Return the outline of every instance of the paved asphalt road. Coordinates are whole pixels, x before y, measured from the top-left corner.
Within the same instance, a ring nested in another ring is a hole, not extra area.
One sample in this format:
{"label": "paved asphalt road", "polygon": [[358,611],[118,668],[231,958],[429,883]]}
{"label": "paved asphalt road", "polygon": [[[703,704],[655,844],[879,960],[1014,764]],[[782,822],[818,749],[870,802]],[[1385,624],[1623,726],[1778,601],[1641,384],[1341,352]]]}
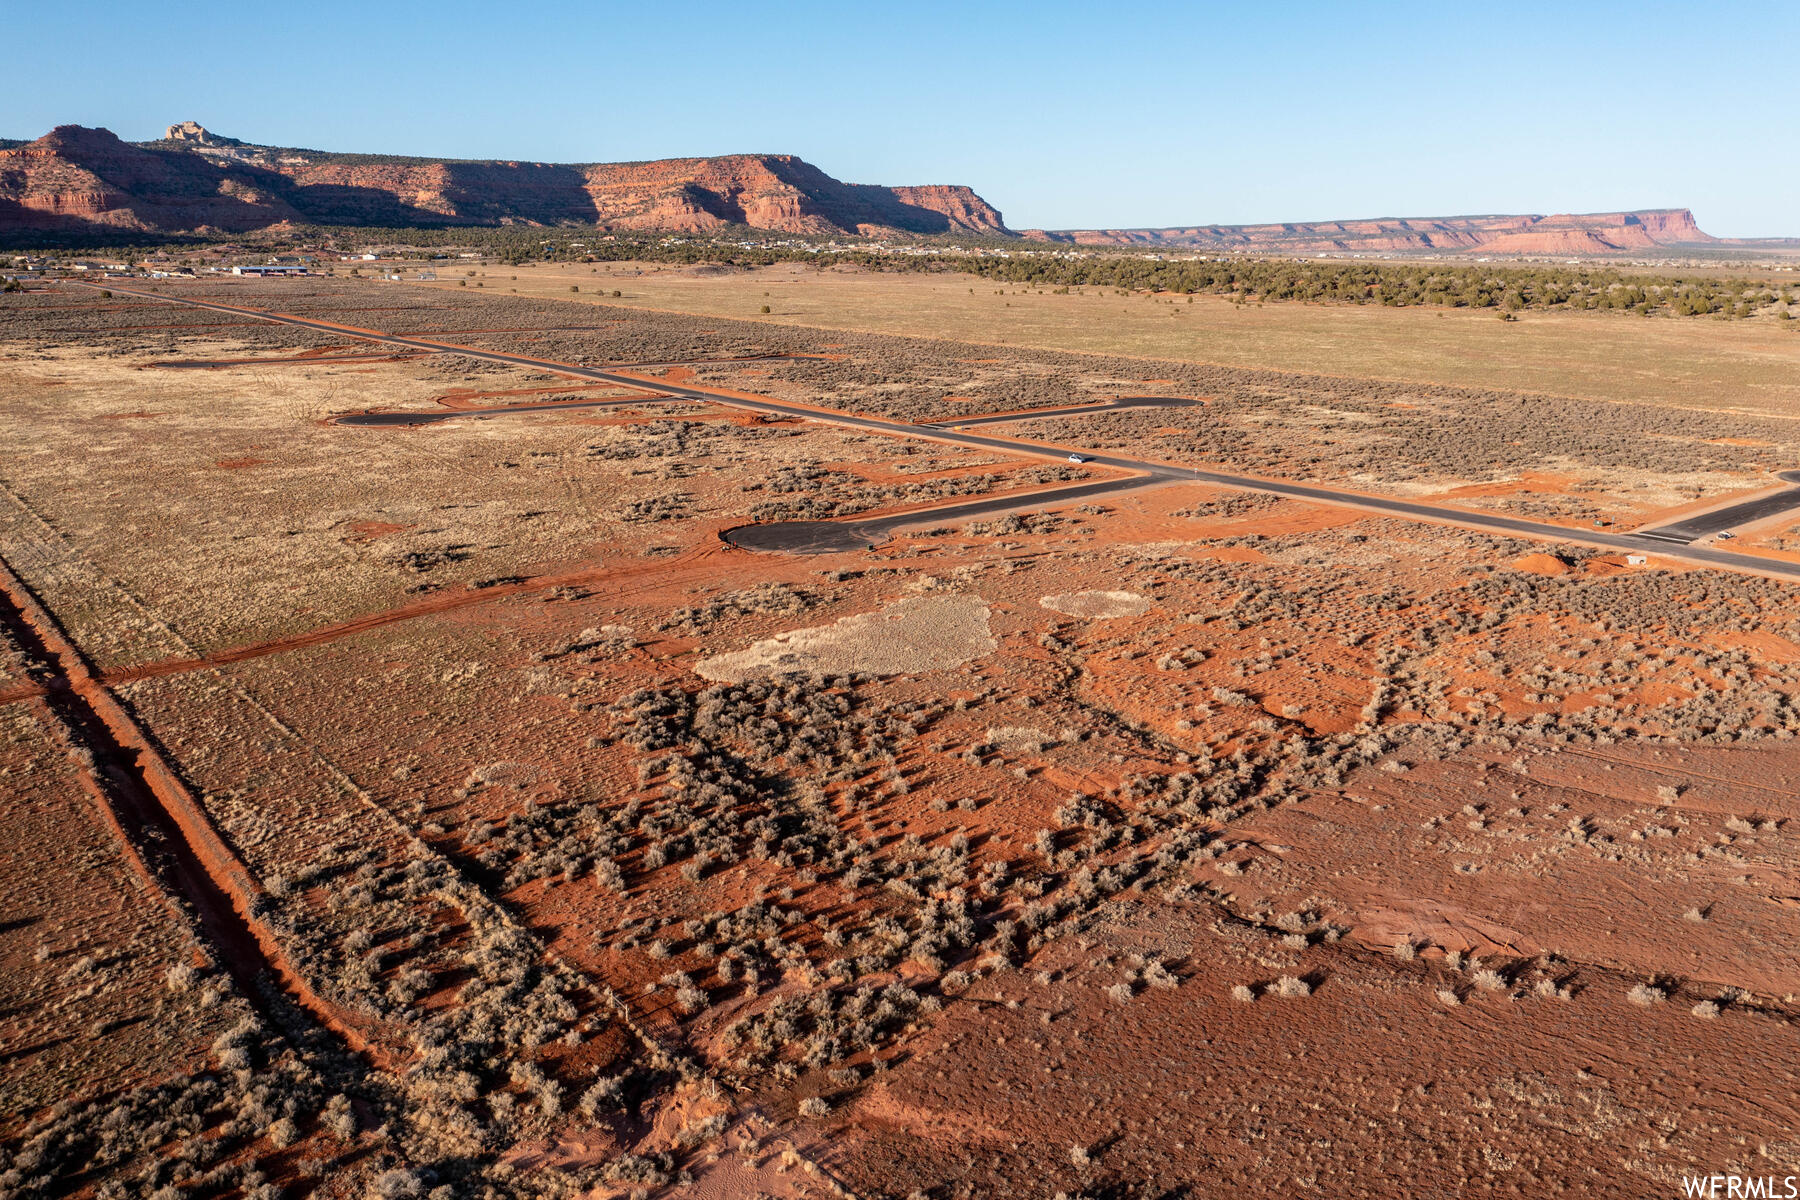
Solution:
{"label": "paved asphalt road", "polygon": [[[1800,486],[1685,519],[1658,528],[1636,531],[1633,536],[1684,545],[1704,537],[1777,515],[1800,506]],[[1783,482],[1800,484],[1800,471],[1783,471],[1776,476]]]}
{"label": "paved asphalt road", "polygon": [[946,526],[984,516],[1057,506],[1139,488],[1163,481],[1160,477],[1136,475],[1017,495],[999,496],[879,517],[833,521],[799,521],[740,526],[726,531],[723,536],[731,544],[751,550],[807,554],[818,554],[869,548],[888,539],[895,530],[913,525]]}
{"label": "paved asphalt road", "polygon": [[[1397,516],[1538,539],[1575,543],[1637,553],[1656,553],[1681,560],[1800,581],[1800,563],[1683,544],[1635,534],[1613,534],[1296,483],[1262,479],[972,433],[748,397],[689,385],[651,381],[606,370],[424,339],[378,333],[307,318],[106,285],[80,283],[84,287],[160,302],[179,304],[423,351],[448,351],[478,359],[662,392],[668,395],[900,436],[924,438],[983,449],[1061,459],[1080,452],[1092,463],[1137,472],[1141,477],[1082,486],[1113,492],[1154,483],[1188,481],[1356,508]],[[788,522],[728,531],[726,538],[743,547],[799,553],[822,553],[843,547],[821,543],[821,524],[885,533],[905,525],[931,525],[972,515],[1025,508],[1038,503],[1063,503],[1078,489],[1070,487],[1028,497],[999,498],[860,522]]]}

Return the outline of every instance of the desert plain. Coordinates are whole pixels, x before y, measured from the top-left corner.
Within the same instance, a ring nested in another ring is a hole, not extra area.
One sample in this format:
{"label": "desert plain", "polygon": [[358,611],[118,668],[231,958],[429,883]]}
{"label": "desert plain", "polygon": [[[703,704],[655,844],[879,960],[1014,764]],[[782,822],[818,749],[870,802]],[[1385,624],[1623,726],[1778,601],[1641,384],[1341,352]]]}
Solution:
{"label": "desert plain", "polygon": [[[1779,324],[1580,313],[1491,315],[1034,290],[942,276],[573,263],[480,269],[429,284],[334,278],[47,284],[0,300],[0,781],[8,832],[0,945],[0,1192],[12,1196],[1107,1197],[1678,1194],[1683,1175],[1800,1173],[1799,607],[1800,521],[1789,508],[1684,544],[1631,537],[1776,492],[1800,461],[1800,338]],[[805,554],[745,529],[876,530]]]}

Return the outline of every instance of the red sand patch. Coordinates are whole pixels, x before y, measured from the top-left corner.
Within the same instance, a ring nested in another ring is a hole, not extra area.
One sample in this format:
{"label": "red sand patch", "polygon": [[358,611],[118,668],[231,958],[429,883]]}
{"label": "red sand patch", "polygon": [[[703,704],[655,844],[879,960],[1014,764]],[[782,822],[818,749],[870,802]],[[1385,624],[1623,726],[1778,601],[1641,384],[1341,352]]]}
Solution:
{"label": "red sand patch", "polygon": [[1540,493],[1566,495],[1576,492],[1574,477],[1536,472],[1524,472],[1515,479],[1488,483],[1467,485],[1430,494],[1434,498],[1487,498]]}
{"label": "red sand patch", "polygon": [[1618,703],[1625,704],[1635,703],[1652,707],[1688,700],[1692,694],[1689,690],[1672,684],[1650,681],[1622,692]]}
{"label": "red sand patch", "polygon": [[1771,632],[1758,631],[1746,633],[1726,633],[1715,636],[1711,640],[1722,647],[1743,649],[1753,651],[1760,656],[1780,662],[1791,662],[1800,661],[1800,644]]}
{"label": "red sand patch", "polygon": [[1552,554],[1539,552],[1527,555],[1514,561],[1511,565],[1513,569],[1540,576],[1555,576],[1567,574],[1571,568],[1566,562]]}
{"label": "red sand patch", "polygon": [[365,544],[391,534],[405,531],[417,527],[413,525],[374,521],[361,521],[353,523],[350,527],[350,535],[342,540],[348,543]]}
{"label": "red sand patch", "polygon": [[247,469],[267,464],[268,460],[247,456],[218,460],[214,465],[220,468],[228,470],[238,470]]}
{"label": "red sand patch", "polygon": [[1252,547],[1230,546],[1207,550],[1204,556],[1216,561],[1245,563],[1262,562],[1268,561],[1266,556],[1262,551]]}

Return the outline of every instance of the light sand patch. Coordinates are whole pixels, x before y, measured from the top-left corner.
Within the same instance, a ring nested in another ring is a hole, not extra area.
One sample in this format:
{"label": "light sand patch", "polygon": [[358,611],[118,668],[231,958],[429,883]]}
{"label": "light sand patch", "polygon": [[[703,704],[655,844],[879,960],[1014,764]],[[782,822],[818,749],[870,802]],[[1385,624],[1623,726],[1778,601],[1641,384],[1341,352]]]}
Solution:
{"label": "light sand patch", "polygon": [[1397,561],[1412,561],[1435,556],[1439,552],[1425,544],[1392,538],[1366,537],[1359,539],[1338,540],[1327,542],[1304,542],[1282,546],[1264,551],[1268,561],[1295,566],[1341,568],[1349,566],[1368,567],[1378,566]]}
{"label": "light sand patch", "polygon": [[1151,601],[1146,596],[1134,592],[1090,590],[1042,597],[1040,603],[1045,608],[1071,616],[1090,618],[1111,618],[1141,615],[1150,609]]}
{"label": "light sand patch", "polygon": [[509,785],[523,788],[540,774],[539,769],[529,764],[510,761],[498,761],[479,766],[473,769],[464,781],[462,788],[463,795],[472,793],[484,787]]}
{"label": "light sand patch", "polygon": [[985,736],[989,743],[1007,749],[1036,753],[1053,740],[1049,734],[1037,727],[1003,726],[987,728]]}
{"label": "light sand patch", "polygon": [[749,678],[789,672],[832,674],[862,672],[883,675],[910,674],[955,666],[997,649],[989,624],[989,607],[979,596],[954,595],[907,598],[876,612],[843,618],[829,625],[798,629],[754,644],[744,650],[714,656],[695,665],[696,673],[712,681],[737,683]]}

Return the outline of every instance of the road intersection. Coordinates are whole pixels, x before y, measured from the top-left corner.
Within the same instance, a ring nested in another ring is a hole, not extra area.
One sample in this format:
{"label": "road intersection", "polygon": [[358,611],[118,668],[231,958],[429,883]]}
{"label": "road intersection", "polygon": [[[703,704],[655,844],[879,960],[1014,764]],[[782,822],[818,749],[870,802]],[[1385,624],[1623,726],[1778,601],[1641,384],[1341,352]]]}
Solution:
{"label": "road intersection", "polygon": [[[113,295],[184,305],[419,351],[442,352],[659,393],[668,398],[724,405],[780,417],[824,422],[870,432],[1064,461],[1078,453],[1084,462],[1127,472],[1123,477],[879,516],[745,526],[725,531],[725,540],[747,550],[815,554],[870,547],[902,528],[946,524],[981,516],[1052,506],[1154,485],[1195,482],[1500,534],[1642,554],[1653,553],[1689,563],[1790,580],[1800,580],[1800,563],[1693,544],[1699,539],[1800,506],[1800,486],[1649,530],[1622,533],[1586,529],[1290,481],[1270,479],[966,431],[961,427],[1037,417],[1113,411],[1181,398],[1130,397],[1117,401],[1016,414],[994,414],[923,424],[853,413],[654,378],[615,368],[595,367],[461,345],[432,338],[410,337],[294,315],[111,285]],[[495,414],[455,410],[444,413],[353,414],[336,420],[345,425],[406,425]],[[505,414],[618,405],[618,400],[508,407]],[[1800,471],[1781,473],[1782,482],[1800,483]]]}

